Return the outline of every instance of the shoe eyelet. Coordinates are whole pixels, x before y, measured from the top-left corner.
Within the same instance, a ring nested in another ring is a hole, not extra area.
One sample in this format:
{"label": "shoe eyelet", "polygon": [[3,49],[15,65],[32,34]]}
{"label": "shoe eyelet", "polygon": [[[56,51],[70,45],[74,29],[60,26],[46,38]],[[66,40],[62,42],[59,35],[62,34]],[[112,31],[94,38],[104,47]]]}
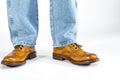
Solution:
{"label": "shoe eyelet", "polygon": [[74,48],[77,49],[77,47]]}
{"label": "shoe eyelet", "polygon": [[19,49],[22,50],[24,46],[22,45],[20,45]]}
{"label": "shoe eyelet", "polygon": [[22,48],[19,49],[22,50]]}

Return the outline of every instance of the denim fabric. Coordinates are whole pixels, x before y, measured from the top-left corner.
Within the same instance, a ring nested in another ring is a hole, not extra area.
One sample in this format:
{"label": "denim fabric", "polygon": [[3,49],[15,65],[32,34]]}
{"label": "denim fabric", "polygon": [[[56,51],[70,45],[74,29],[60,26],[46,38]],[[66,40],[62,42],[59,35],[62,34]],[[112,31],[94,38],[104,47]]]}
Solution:
{"label": "denim fabric", "polygon": [[[14,46],[19,45],[23,45],[32,46],[36,45],[36,41],[38,34],[38,9],[37,0],[7,0],[7,6],[8,18],[9,28],[11,36],[11,40]],[[51,33],[53,41],[53,45],[54,47],[58,47],[67,45],[71,43],[75,43],[76,42],[77,30],[77,1],[75,0],[50,0],[50,21]]]}

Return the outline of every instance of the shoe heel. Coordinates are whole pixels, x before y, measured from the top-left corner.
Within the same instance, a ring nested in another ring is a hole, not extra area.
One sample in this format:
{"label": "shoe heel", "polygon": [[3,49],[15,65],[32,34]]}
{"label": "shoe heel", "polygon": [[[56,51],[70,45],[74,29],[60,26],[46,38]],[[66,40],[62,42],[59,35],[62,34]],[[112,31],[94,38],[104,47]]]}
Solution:
{"label": "shoe heel", "polygon": [[29,54],[27,58],[28,59],[32,59],[36,57],[37,57],[36,52],[33,52]]}
{"label": "shoe heel", "polygon": [[66,58],[62,56],[55,54],[53,54],[53,59],[60,60],[62,61],[67,59]]}

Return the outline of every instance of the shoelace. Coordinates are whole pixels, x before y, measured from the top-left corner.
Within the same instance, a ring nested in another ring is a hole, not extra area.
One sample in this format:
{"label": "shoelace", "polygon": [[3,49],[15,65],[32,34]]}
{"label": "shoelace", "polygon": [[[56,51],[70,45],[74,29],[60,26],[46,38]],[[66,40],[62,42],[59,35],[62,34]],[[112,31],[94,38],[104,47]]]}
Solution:
{"label": "shoelace", "polygon": [[80,48],[83,46],[76,43],[73,44],[71,44],[75,49],[79,49],[84,52],[80,54],[78,51],[78,53],[74,53],[81,56],[82,54],[82,56],[87,54],[85,52],[83,49]]}
{"label": "shoelace", "polygon": [[73,46],[75,49],[80,48],[81,50],[82,45],[80,45],[76,43],[70,45],[74,45]]}
{"label": "shoelace", "polygon": [[75,43],[73,44],[77,45],[75,46],[82,47],[82,45]]}
{"label": "shoelace", "polygon": [[14,49],[21,50],[22,50],[24,46],[22,45],[18,45],[14,47],[16,48]]}

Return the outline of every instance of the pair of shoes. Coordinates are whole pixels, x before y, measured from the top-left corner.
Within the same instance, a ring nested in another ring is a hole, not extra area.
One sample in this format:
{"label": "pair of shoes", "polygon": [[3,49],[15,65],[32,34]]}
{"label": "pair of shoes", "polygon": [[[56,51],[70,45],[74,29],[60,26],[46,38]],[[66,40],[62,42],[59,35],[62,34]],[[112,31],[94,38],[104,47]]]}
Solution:
{"label": "pair of shoes", "polygon": [[[53,50],[53,58],[59,60],[68,60],[73,63],[79,65],[87,65],[91,63],[95,62],[99,60],[96,54],[86,52],[83,50],[81,48],[78,44],[74,43],[72,44],[70,44],[66,46],[60,47],[55,47]],[[36,57],[36,53],[35,48],[34,46],[30,47],[30,46],[17,45],[13,51],[5,57],[4,58],[1,63],[5,65],[10,67],[14,67],[22,65],[26,63],[26,60],[35,58]]]}

